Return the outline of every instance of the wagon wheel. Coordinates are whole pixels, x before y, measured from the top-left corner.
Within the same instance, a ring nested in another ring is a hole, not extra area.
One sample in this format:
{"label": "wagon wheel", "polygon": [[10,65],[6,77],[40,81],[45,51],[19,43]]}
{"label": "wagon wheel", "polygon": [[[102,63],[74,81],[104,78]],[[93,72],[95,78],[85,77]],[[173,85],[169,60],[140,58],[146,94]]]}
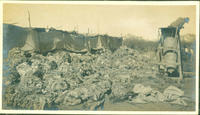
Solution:
{"label": "wagon wheel", "polygon": [[[169,77],[179,77],[179,73],[177,69],[176,70],[172,72],[173,73],[167,72],[167,73]],[[167,69],[167,71],[168,71],[168,70]]]}

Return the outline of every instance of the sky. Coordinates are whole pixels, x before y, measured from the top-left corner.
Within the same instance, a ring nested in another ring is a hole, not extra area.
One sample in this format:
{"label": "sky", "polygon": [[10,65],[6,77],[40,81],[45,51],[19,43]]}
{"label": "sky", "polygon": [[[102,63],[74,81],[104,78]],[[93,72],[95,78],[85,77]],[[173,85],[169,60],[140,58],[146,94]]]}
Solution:
{"label": "sky", "polygon": [[171,6],[167,5],[154,5],[156,6],[150,5],[90,5],[58,4],[24,4],[20,3],[20,4],[7,3],[3,5],[3,23],[14,24],[20,26],[27,27],[29,26],[28,21],[28,11],[30,12],[30,16],[31,22],[32,27],[52,27],[63,30],[71,31],[75,29],[82,33],[86,33],[88,32],[94,34],[106,34],[114,36],[122,36],[130,34],[143,37],[148,40],[157,40],[158,28],[163,27],[167,27],[170,23],[174,21],[179,17],[189,17],[190,19],[189,23],[184,25],[184,29],[180,31],[183,35],[188,33],[195,34],[196,30],[196,7],[193,5],[179,5],[181,6],[175,5]]}

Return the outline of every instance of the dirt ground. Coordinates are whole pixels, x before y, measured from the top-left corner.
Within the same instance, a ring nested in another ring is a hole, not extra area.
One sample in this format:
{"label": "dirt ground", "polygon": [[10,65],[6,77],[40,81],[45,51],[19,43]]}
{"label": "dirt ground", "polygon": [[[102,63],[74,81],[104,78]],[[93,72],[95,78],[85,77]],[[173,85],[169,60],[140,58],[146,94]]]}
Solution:
{"label": "dirt ground", "polygon": [[174,104],[164,103],[156,103],[138,104],[131,104],[127,102],[115,103],[116,104],[109,103],[105,103],[104,108],[104,110],[109,111],[141,111],[194,111],[195,109],[195,78],[185,78],[183,81],[183,82],[182,90],[184,90],[186,96],[192,99],[188,104],[188,106],[183,106]]}

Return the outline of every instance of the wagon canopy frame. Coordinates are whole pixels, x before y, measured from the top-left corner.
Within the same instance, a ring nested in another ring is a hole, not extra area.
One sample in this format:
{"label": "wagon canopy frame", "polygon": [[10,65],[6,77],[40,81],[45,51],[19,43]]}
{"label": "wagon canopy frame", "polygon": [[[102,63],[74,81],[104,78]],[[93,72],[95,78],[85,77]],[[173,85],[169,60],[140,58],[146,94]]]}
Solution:
{"label": "wagon canopy frame", "polygon": [[[184,79],[183,78],[182,64],[181,51],[181,44],[179,32],[179,29],[174,27],[167,27],[163,28],[159,28],[159,32],[158,36],[160,40],[159,41],[158,50],[157,50],[158,68],[161,74],[167,73],[169,75],[167,76],[179,77],[180,80]],[[167,53],[168,54],[171,55],[171,60],[174,60],[173,63],[170,63],[170,58],[166,58]],[[169,39],[173,40],[175,42],[170,41]],[[173,45],[169,43],[174,43]],[[166,43],[167,41],[168,38],[168,43]],[[172,67],[171,66],[172,64],[174,66]],[[172,68],[173,68],[175,70],[173,71]],[[172,72],[174,73],[172,75],[171,72]],[[176,60],[175,58],[176,56]],[[173,58],[175,59],[172,59]],[[177,74],[174,74],[175,73]]]}

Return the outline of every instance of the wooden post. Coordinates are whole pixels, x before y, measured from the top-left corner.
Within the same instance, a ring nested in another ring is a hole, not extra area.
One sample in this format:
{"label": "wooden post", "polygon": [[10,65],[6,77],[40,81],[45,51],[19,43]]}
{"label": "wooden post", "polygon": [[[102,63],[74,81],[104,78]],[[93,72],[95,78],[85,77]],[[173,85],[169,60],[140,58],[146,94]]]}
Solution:
{"label": "wooden post", "polygon": [[29,27],[31,30],[31,25],[30,14],[29,9],[28,12],[28,17]]}
{"label": "wooden post", "polygon": [[178,34],[177,32],[178,36],[178,39],[177,37],[178,41],[178,48],[179,48],[178,52],[179,60],[178,58],[179,62],[178,60],[179,66],[179,79],[182,80],[183,80],[183,76],[182,63],[181,49],[181,44],[179,32],[178,30]]}
{"label": "wooden post", "polygon": [[90,31],[88,27],[88,36]]}

